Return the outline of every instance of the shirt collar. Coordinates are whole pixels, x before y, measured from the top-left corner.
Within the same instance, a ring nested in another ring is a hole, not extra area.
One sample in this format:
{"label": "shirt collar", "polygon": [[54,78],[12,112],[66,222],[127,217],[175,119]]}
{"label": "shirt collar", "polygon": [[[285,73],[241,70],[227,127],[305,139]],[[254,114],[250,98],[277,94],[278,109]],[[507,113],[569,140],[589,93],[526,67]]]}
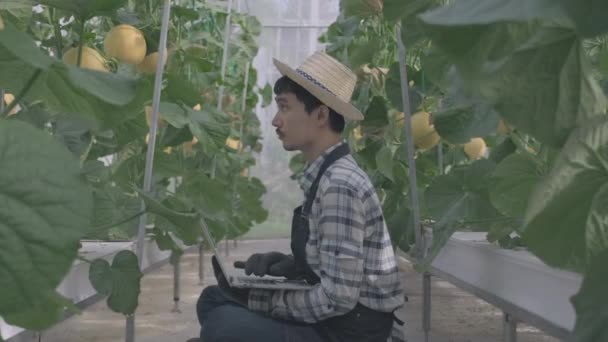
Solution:
{"label": "shirt collar", "polygon": [[344,143],[344,141],[340,141],[340,142],[330,147],[324,151],[312,162],[306,165],[302,175],[299,179],[300,188],[307,194],[311,187],[318,174],[323,163],[331,152]]}

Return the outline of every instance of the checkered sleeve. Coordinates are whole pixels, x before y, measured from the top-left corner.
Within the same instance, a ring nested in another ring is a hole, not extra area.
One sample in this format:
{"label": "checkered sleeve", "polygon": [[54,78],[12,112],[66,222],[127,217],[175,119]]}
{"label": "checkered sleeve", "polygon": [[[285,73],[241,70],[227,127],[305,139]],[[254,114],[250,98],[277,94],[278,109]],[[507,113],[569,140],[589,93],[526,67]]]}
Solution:
{"label": "checkered sleeve", "polygon": [[345,314],[354,308],[357,303],[363,276],[363,252],[364,226],[365,222],[363,205],[356,189],[346,183],[329,184],[323,192],[319,188],[319,207],[321,211],[317,222],[319,234],[318,246],[320,247],[319,268],[320,282],[313,289],[305,291],[297,291],[283,290],[271,292],[270,307],[259,304],[258,299],[263,297],[259,291],[251,292],[249,299],[249,306],[264,309],[274,317],[302,322],[313,323],[335,316]]}

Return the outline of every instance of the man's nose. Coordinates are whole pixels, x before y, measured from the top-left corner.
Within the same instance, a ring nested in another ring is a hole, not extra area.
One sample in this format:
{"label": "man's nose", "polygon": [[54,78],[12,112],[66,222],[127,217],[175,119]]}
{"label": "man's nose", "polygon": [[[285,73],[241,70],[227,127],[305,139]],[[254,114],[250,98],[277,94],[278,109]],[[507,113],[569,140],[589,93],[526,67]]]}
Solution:
{"label": "man's nose", "polygon": [[272,124],[273,126],[278,128],[280,126],[280,122],[279,118],[278,113],[276,114],[275,115],[272,120]]}

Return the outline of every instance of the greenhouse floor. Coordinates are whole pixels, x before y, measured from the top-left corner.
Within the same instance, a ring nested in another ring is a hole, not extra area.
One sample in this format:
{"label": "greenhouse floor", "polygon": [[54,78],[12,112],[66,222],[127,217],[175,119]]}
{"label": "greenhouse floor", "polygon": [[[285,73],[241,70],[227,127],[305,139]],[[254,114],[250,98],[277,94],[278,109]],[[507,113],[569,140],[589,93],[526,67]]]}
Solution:
{"label": "greenhouse floor", "polygon": [[[185,253],[181,263],[181,292],[180,313],[173,312],[173,267],[166,265],[146,275],[142,282],[142,292],[135,322],[136,326],[136,341],[147,342],[183,341],[198,335],[199,329],[195,313],[195,303],[204,285],[199,285],[198,274],[198,253]],[[502,340],[502,312],[489,304],[435,277],[432,283],[432,332],[430,342],[486,342]],[[71,317],[43,333],[40,342],[125,341],[125,319],[121,315],[113,313],[107,307],[104,299],[84,309],[82,313]],[[410,342],[425,341],[421,329],[422,277],[414,271],[409,263],[402,260],[401,266],[405,273],[406,286],[409,302],[399,315],[407,324],[406,333]],[[236,250],[230,241],[230,262],[237,259],[241,260],[255,251],[288,250],[288,240],[249,240],[239,242]],[[518,342],[553,342],[557,340],[521,323],[518,327]],[[206,254],[205,285],[211,284],[215,282],[211,268],[209,254]],[[38,337],[30,339],[18,339],[22,341],[40,341]]]}

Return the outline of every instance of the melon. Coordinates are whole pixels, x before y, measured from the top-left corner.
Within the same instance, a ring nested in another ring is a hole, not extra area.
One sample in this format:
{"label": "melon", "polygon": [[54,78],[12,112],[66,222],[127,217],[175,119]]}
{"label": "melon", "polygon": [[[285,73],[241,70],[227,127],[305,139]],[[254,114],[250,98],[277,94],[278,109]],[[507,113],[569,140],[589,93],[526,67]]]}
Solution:
{"label": "melon", "polygon": [[227,138],[225,142],[225,144],[226,146],[231,148],[237,150],[241,148],[241,144],[240,140],[231,138]]}
{"label": "melon", "polygon": [[[10,106],[15,99],[14,95],[10,93],[5,93],[4,96],[4,101],[6,106]],[[8,115],[9,116],[15,115],[19,111],[19,107],[18,105],[14,107]]]}
{"label": "melon", "polygon": [[[137,69],[140,73],[149,74],[155,74],[156,72],[158,62],[159,58],[159,52],[154,52],[145,57],[141,64],[137,64]],[[168,59],[166,48],[163,60],[163,68],[167,61],[167,57]]]}
{"label": "melon", "polygon": [[137,65],[143,62],[146,56],[147,48],[145,38],[142,32],[133,26],[123,24],[113,27],[107,34],[104,41],[104,49],[106,54],[110,57],[115,58],[122,62]]}
{"label": "melon", "polygon": [[467,156],[470,160],[477,160],[485,156],[487,148],[485,141],[481,138],[474,138],[464,145],[464,151]]}
{"label": "melon", "polygon": [[[99,71],[104,72],[109,72],[109,69],[106,64],[106,61],[97,50],[89,47],[83,47],[82,50],[81,63],[80,67],[86,69]],[[64,63],[71,65],[77,65],[79,47],[73,47],[64,53],[63,58]]]}
{"label": "melon", "polygon": [[[437,145],[440,141],[440,137],[434,128],[433,124],[431,122],[431,115],[427,112],[423,111],[413,114],[411,120],[412,132],[412,138],[414,143],[416,147],[422,150],[427,150]],[[404,114],[400,114],[402,118]]]}

